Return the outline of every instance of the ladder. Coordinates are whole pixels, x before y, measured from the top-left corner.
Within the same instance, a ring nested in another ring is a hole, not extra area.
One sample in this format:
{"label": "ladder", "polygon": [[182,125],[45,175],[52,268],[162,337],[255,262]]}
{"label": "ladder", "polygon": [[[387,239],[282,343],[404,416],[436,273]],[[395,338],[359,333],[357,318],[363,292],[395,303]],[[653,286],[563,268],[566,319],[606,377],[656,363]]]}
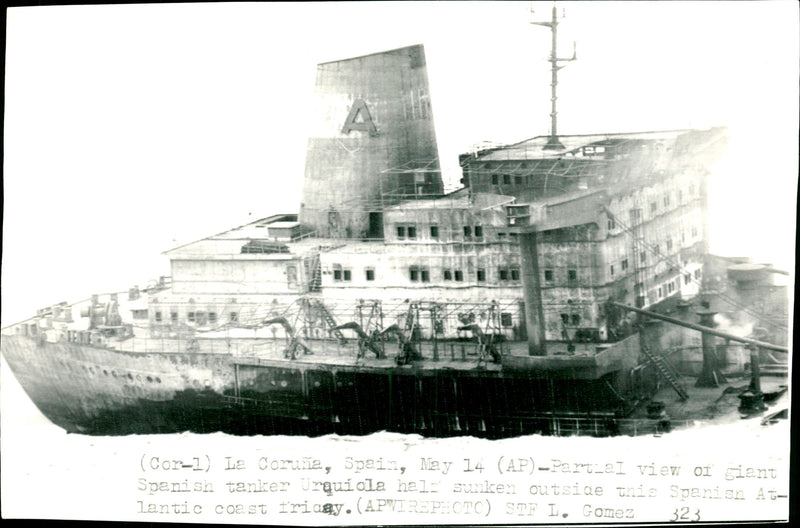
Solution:
{"label": "ladder", "polygon": [[320,257],[317,252],[310,260],[309,268],[310,281],[309,279],[308,290],[311,292],[319,292],[321,289],[321,272]]}
{"label": "ladder", "polygon": [[338,326],[335,320],[323,303],[321,301],[317,301],[316,304],[322,317],[324,321],[328,326],[331,333],[335,336],[341,341],[345,341],[345,338],[341,331],[335,328]]}
{"label": "ladder", "polygon": [[659,373],[670,385],[674,389],[681,399],[682,401],[686,401],[689,397],[688,393],[685,390],[677,381],[678,373],[660,356],[652,353],[647,346],[642,345],[641,348],[643,354],[647,357],[649,361],[653,363]]}

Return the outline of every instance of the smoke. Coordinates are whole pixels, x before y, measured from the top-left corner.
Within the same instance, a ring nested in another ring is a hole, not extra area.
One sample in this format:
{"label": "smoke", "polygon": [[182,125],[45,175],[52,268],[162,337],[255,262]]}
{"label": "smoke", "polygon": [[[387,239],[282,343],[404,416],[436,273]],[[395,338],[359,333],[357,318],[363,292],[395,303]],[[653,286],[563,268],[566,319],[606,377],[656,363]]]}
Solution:
{"label": "smoke", "polygon": [[743,321],[740,317],[732,318],[726,315],[720,314],[716,314],[714,317],[714,322],[717,330],[729,333],[741,337],[749,337],[753,332],[755,325],[752,321]]}

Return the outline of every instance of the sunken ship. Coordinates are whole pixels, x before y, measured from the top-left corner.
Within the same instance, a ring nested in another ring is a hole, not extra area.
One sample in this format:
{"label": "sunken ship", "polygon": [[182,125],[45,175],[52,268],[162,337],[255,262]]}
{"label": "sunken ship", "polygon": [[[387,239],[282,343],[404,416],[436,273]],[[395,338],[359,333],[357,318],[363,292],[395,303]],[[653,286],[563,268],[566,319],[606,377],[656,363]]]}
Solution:
{"label": "sunken ship", "polygon": [[[637,422],[640,431],[661,431],[666,420],[650,400],[663,385],[685,397],[680,369],[713,385],[735,366],[743,368],[753,346],[770,356],[786,351],[785,335],[775,328],[743,339],[716,329],[716,336],[696,331],[698,309],[705,329],[713,327],[713,314],[748,305],[756,287],[776,300],[758,309],[786,322],[785,291],[770,282],[774,269],[740,260],[715,259],[708,252],[706,175],[726,144],[725,128],[570,136],[556,134],[555,82],[560,63],[553,48],[553,120],[550,135],[479,149],[459,156],[463,175],[459,189],[446,193],[439,164],[424,49],[417,45],[318,65],[315,96],[316,121],[308,142],[303,196],[299,211],[273,215],[167,251],[172,271],[147,285],[42,308],[31,318],[3,329],[2,353],[26,393],[48,419],[70,432],[102,435],[223,431],[235,434],[365,434],[383,430],[432,436],[469,435],[497,438],[526,434],[620,434],[648,402],[656,409]],[[671,324],[657,323],[655,315],[671,311]]]}

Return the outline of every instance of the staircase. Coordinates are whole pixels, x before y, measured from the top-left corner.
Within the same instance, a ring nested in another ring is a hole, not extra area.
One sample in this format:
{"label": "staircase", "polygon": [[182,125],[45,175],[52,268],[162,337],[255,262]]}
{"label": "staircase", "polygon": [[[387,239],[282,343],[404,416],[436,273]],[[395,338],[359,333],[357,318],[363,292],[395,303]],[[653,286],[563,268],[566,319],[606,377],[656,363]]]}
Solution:
{"label": "staircase", "polygon": [[310,279],[308,283],[308,292],[321,292],[321,271],[320,258],[319,254],[315,254],[308,260],[308,275]]}
{"label": "staircase", "polygon": [[689,397],[688,393],[685,390],[676,380],[679,375],[669,363],[665,361],[663,357],[651,353],[648,347],[643,345],[641,347],[641,351],[656,368],[662,378],[664,378],[676,392],[678,394],[682,401],[686,401]]}

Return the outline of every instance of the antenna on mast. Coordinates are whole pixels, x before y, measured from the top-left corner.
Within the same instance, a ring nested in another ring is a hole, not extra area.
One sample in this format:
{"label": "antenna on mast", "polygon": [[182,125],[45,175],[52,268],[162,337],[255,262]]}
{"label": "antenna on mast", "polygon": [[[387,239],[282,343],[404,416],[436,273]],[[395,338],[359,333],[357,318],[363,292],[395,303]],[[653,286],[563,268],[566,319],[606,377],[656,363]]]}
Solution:
{"label": "antenna on mast", "polygon": [[[552,41],[550,57],[548,60],[551,64],[551,123],[550,136],[544,148],[546,150],[554,150],[565,149],[559,140],[557,134],[557,112],[556,108],[557,94],[557,72],[567,64],[559,65],[560,62],[569,62],[577,59],[576,47],[576,43],[573,41],[573,56],[570,58],[559,58],[557,54],[557,29],[558,23],[557,8],[554,1],[552,9],[552,16],[550,21],[533,21],[531,24],[549,27],[551,31]],[[562,8],[562,18],[566,16]]]}

